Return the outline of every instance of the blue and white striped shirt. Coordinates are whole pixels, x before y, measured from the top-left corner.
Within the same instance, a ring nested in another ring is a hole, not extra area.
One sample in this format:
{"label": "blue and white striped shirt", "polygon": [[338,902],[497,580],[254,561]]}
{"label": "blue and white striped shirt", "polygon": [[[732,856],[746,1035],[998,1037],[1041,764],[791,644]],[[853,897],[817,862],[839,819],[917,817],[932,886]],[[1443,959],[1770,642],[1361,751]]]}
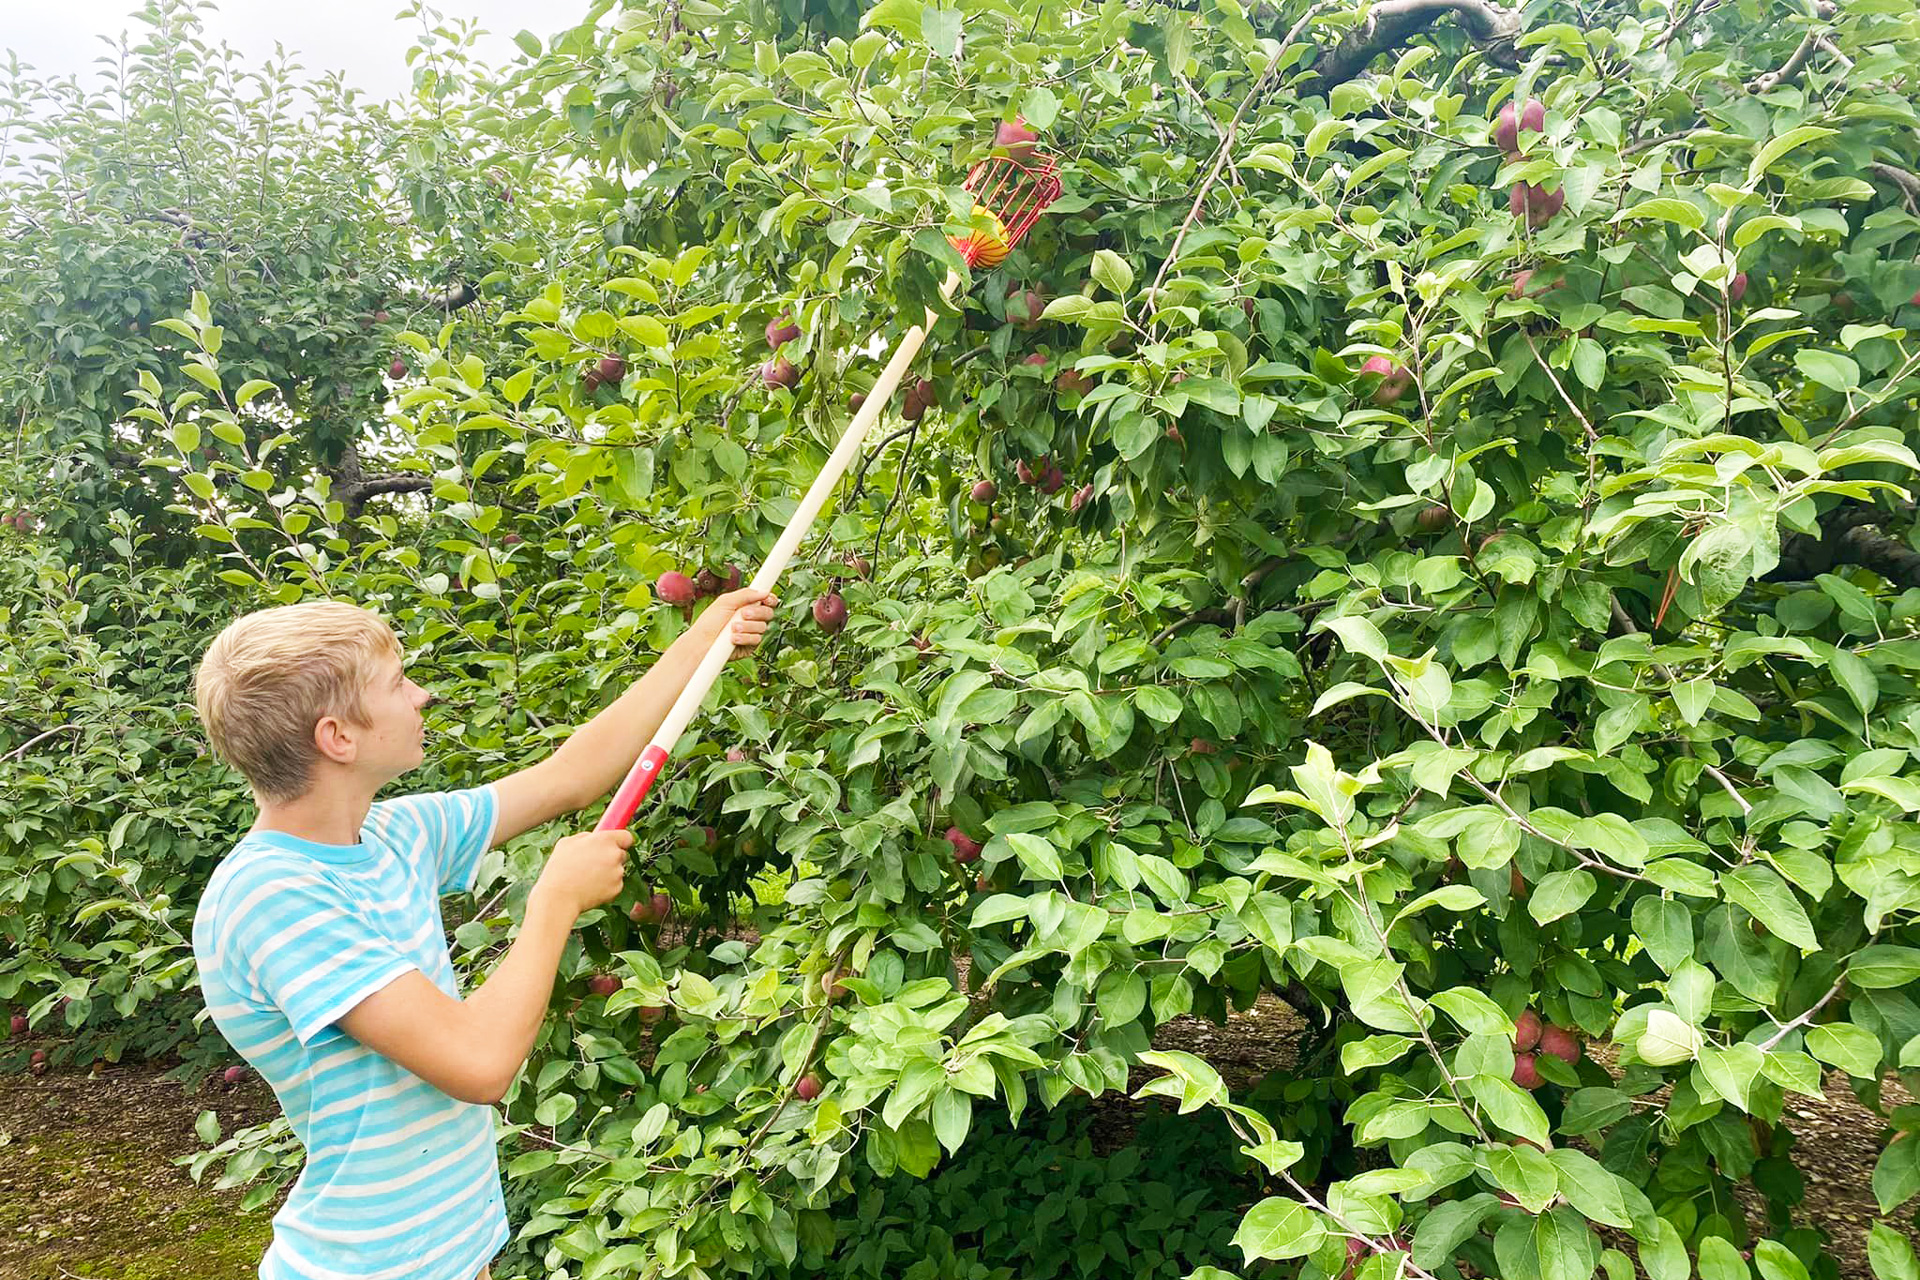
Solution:
{"label": "blue and white striped shirt", "polygon": [[306,1165],[280,1212],[259,1273],[262,1280],[472,1280],[508,1239],[490,1107],[461,1102],[344,1034],[336,1020],[411,969],[418,969],[450,996],[459,999],[438,898],[469,889],[495,829],[498,801],[491,787],[411,796],[372,804],[356,845],[324,845],[275,831],[249,832],[217,867],[198,906],[192,937],[205,1002],[222,1035],[271,1085],[306,1152]]}

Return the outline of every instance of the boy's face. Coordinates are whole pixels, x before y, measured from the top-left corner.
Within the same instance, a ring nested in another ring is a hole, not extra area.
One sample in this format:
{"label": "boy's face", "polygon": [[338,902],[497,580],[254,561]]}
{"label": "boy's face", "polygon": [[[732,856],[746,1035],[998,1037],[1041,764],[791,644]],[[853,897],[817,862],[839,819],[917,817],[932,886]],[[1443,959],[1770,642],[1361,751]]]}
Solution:
{"label": "boy's face", "polygon": [[423,760],[424,726],[422,710],[433,696],[406,676],[402,662],[398,657],[383,657],[361,700],[369,722],[358,764],[370,772],[377,772],[388,781],[418,766]]}

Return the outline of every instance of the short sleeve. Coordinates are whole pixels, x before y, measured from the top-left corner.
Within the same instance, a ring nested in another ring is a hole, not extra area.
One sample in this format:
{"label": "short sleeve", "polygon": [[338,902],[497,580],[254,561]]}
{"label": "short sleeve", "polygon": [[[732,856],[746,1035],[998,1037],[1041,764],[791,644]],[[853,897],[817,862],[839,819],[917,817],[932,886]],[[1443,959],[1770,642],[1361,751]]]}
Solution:
{"label": "short sleeve", "polygon": [[498,797],[490,784],[463,790],[416,794],[375,803],[366,821],[431,873],[439,896],[470,890],[480,858],[491,845],[498,814]]}
{"label": "short sleeve", "polygon": [[285,1016],[303,1046],[361,1002],[417,966],[364,920],[337,885],[312,872],[292,871],[229,887],[214,932],[215,964],[227,971],[228,986],[250,987]]}

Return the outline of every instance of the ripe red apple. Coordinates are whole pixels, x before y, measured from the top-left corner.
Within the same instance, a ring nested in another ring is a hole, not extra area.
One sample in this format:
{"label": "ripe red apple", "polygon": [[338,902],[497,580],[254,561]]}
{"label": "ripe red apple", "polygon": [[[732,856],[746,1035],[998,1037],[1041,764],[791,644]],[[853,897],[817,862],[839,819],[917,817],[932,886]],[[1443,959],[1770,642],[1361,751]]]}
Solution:
{"label": "ripe red apple", "polygon": [[46,1051],[42,1049],[37,1049],[32,1052],[30,1059],[30,1072],[35,1076],[42,1076],[48,1071],[48,1064]]}
{"label": "ripe red apple", "polygon": [[760,366],[760,376],[764,386],[770,389],[778,387],[792,390],[800,380],[800,372],[786,357],[774,357]]}
{"label": "ripe red apple", "polygon": [[1422,532],[1433,533],[1446,528],[1451,522],[1451,512],[1447,507],[1436,504],[1424,508],[1416,518],[1416,525]]}
{"label": "ripe red apple", "polygon": [[1049,362],[1049,357],[1043,352],[1033,352],[1028,355],[1020,362],[1023,366],[1036,367],[1045,367]]}
{"label": "ripe red apple", "polygon": [[600,358],[595,370],[600,382],[617,386],[622,380],[626,371],[626,363],[622,357],[615,355],[610,355]]}
{"label": "ripe red apple", "polygon": [[14,1037],[26,1034],[29,1029],[29,1022],[26,1016],[19,1014],[13,1014],[10,1020],[10,1032]]}
{"label": "ripe red apple", "polygon": [[725,760],[730,763],[737,763],[746,761],[747,757],[745,751],[738,747],[730,747],[725,754]]}
{"label": "ripe red apple", "polygon": [[1007,293],[1005,300],[1006,321],[1018,328],[1030,331],[1038,327],[1047,303],[1045,296],[1036,290],[1015,287]]}
{"label": "ripe red apple", "polygon": [[1064,474],[1057,465],[1051,465],[1040,480],[1039,485],[1042,492],[1050,496],[1058,491],[1064,484]]}
{"label": "ripe red apple", "polygon": [[1564,204],[1564,191],[1549,192],[1542,186],[1518,182],[1510,191],[1509,208],[1512,215],[1525,217],[1529,226],[1536,228],[1544,225],[1560,212]]}
{"label": "ripe red apple", "polygon": [[1529,1007],[1516,1019],[1513,1047],[1516,1051],[1531,1051],[1540,1043],[1543,1027],[1542,1021],[1537,1013]]}
{"label": "ripe red apple", "polygon": [[227,1067],[223,1073],[223,1080],[229,1085],[234,1085],[243,1081],[247,1075],[247,1068],[239,1065],[234,1065]]}
{"label": "ripe red apple", "polygon": [[1909,305],[1920,306],[1920,290],[1916,290],[1915,294],[1911,297]]}
{"label": "ripe red apple", "polygon": [[634,902],[629,911],[629,919],[636,924],[645,924],[656,923],[658,919],[653,911],[651,897],[643,896]]}
{"label": "ripe red apple", "polygon": [[591,976],[588,983],[588,988],[592,994],[603,997],[609,996],[619,989],[620,984],[618,978],[613,975],[604,973],[598,973]]}
{"label": "ripe red apple", "polygon": [[936,395],[933,383],[925,378],[920,378],[908,385],[903,397],[902,417],[910,422],[919,421],[926,409],[936,404]]}
{"label": "ripe red apple", "polygon": [[1512,1081],[1524,1089],[1533,1090],[1539,1088],[1544,1082],[1535,1062],[1535,1055],[1531,1053],[1520,1053],[1515,1055],[1515,1063],[1512,1074]]}
{"label": "ripe red apple", "polygon": [[1163,433],[1165,437],[1180,445],[1184,446],[1184,438],[1177,425],[1178,424],[1169,424],[1165,429]]}
{"label": "ripe red apple", "polygon": [[742,581],[741,569],[734,565],[727,565],[723,575],[722,592],[731,592],[739,589]]}
{"label": "ripe red apple", "polygon": [[1547,292],[1564,287],[1566,283],[1565,279],[1560,279],[1529,292],[1528,285],[1536,273],[1536,269],[1530,268],[1516,273],[1512,278],[1512,283],[1508,297],[1516,299],[1529,296],[1538,296]]}
{"label": "ripe red apple", "polygon": [[1510,101],[1502,106],[1498,114],[1493,136],[1495,144],[1510,156],[1516,157],[1520,154],[1519,133],[1522,128],[1535,133],[1544,131],[1544,105],[1539,99],[1529,99],[1516,115],[1515,105]]}
{"label": "ripe red apple", "polygon": [[1515,897],[1524,897],[1527,892],[1527,883],[1517,864],[1510,864],[1510,894]]}
{"label": "ripe red apple", "polygon": [[801,336],[801,329],[792,319],[790,313],[783,313],[775,320],[768,322],[765,333],[768,345],[776,350],[787,342],[795,340]]}
{"label": "ripe red apple", "polygon": [[854,576],[864,579],[871,574],[871,563],[857,553],[849,552],[843,558],[846,565]]}
{"label": "ripe red apple", "polygon": [[1362,375],[1379,375],[1381,380],[1372,393],[1371,400],[1375,405],[1384,406],[1392,404],[1403,398],[1412,389],[1413,381],[1411,372],[1384,356],[1375,356],[1366,361],[1362,369]]}
{"label": "ripe red apple", "polygon": [[1027,127],[1022,116],[1016,115],[1011,122],[1005,121],[999,122],[996,127],[994,145],[1016,161],[1024,164],[1031,158],[1038,135]]}
{"label": "ripe red apple", "polygon": [[849,398],[849,409],[857,413],[864,404],[867,398],[865,392],[855,392]]}
{"label": "ripe red apple", "polygon": [[502,535],[502,541],[504,545],[516,545],[522,542],[522,537],[518,533],[509,531]]}
{"label": "ripe red apple", "polygon": [[1055,380],[1056,389],[1063,393],[1084,396],[1090,392],[1094,385],[1093,379],[1087,374],[1076,369],[1067,369],[1061,371]]}
{"label": "ripe red apple", "polygon": [[970,491],[970,497],[972,501],[983,505],[991,503],[997,497],[997,487],[993,481],[983,479],[975,484]]}
{"label": "ripe red apple", "polygon": [[1197,755],[1208,755],[1217,753],[1219,748],[1209,740],[1203,738],[1195,737],[1190,741],[1190,753]]}
{"label": "ripe red apple", "polygon": [[982,851],[982,845],[975,841],[957,826],[950,826],[944,836],[952,848],[955,861],[964,864],[978,860]]}
{"label": "ripe red apple", "polygon": [[644,1005],[639,1007],[637,1011],[639,1016],[644,1023],[651,1024],[659,1022],[664,1016],[666,1012],[665,1006],[653,1005]]}
{"label": "ripe red apple", "polygon": [[1727,297],[1730,304],[1737,304],[1743,299],[1747,291],[1749,283],[1748,273],[1740,272],[1733,276],[1727,287]]}
{"label": "ripe red apple", "polygon": [[1579,1061],[1583,1051],[1579,1038],[1572,1030],[1555,1025],[1549,1025],[1542,1031],[1539,1043],[1540,1052],[1554,1056],[1571,1065]]}
{"label": "ripe red apple", "polygon": [[[1025,460],[1016,460],[1015,469],[1016,476],[1022,483],[1029,484],[1034,483],[1035,477],[1034,472]],[[1044,459],[1042,459],[1042,468],[1044,471]]]}
{"label": "ripe red apple", "polygon": [[818,1097],[822,1091],[822,1082],[815,1076],[810,1074],[800,1078],[795,1087],[795,1094],[804,1101],[810,1101]]}
{"label": "ripe red apple", "polygon": [[1073,494],[1070,503],[1070,512],[1078,513],[1095,495],[1095,489],[1093,483],[1089,482]]}
{"label": "ripe red apple", "polygon": [[842,630],[846,624],[848,611],[844,599],[836,592],[830,591],[813,602],[812,615],[817,625],[830,634],[835,634]]}
{"label": "ripe red apple", "polygon": [[406,362],[401,357],[395,357],[389,367],[388,374],[390,379],[398,380],[407,376],[409,370]]}
{"label": "ripe red apple", "polygon": [[704,567],[693,576],[693,585],[696,595],[702,598],[718,595],[722,580],[709,568]]}
{"label": "ripe red apple", "polygon": [[693,580],[680,571],[669,571],[660,575],[655,588],[655,595],[667,604],[682,607],[691,605],[698,594]]}
{"label": "ripe red apple", "polygon": [[581,372],[580,381],[589,395],[598,389],[601,384],[597,371],[594,367],[590,366]]}
{"label": "ripe red apple", "polygon": [[655,891],[648,900],[652,914],[656,921],[664,922],[672,914],[673,904],[671,897],[667,893]]}

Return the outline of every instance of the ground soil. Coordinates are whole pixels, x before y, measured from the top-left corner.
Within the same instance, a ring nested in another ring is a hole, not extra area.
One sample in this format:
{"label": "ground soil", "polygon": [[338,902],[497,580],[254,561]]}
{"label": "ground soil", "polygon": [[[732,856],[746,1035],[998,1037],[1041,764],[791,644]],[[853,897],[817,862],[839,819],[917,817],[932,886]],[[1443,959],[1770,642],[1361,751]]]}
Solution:
{"label": "ground soil", "polygon": [[[268,1241],[275,1202],[246,1214],[238,1209],[244,1190],[212,1190],[213,1173],[200,1186],[173,1160],[201,1149],[193,1127],[201,1110],[215,1110],[225,1133],[275,1117],[275,1098],[255,1079],[231,1088],[214,1080],[192,1095],[155,1065],[104,1065],[97,1075],[79,1072],[0,1077],[0,1280],[251,1280]],[[1841,1076],[1828,1078],[1826,1100],[1791,1099],[1787,1119],[1800,1144],[1796,1157],[1808,1180],[1802,1220],[1828,1230],[1842,1277],[1869,1280],[1864,1238],[1877,1215],[1868,1181],[1884,1132],[1876,1116],[1856,1103]],[[1193,1052],[1213,1063],[1236,1090],[1249,1086],[1271,1067],[1292,1062],[1302,1022],[1285,1004],[1266,998],[1223,1028],[1197,1018],[1182,1018],[1158,1030],[1155,1047]],[[1127,1141],[1139,1104],[1111,1093],[1101,1100],[1097,1131],[1105,1145]],[[1757,1200],[1748,1206],[1754,1231],[1765,1228]]]}

